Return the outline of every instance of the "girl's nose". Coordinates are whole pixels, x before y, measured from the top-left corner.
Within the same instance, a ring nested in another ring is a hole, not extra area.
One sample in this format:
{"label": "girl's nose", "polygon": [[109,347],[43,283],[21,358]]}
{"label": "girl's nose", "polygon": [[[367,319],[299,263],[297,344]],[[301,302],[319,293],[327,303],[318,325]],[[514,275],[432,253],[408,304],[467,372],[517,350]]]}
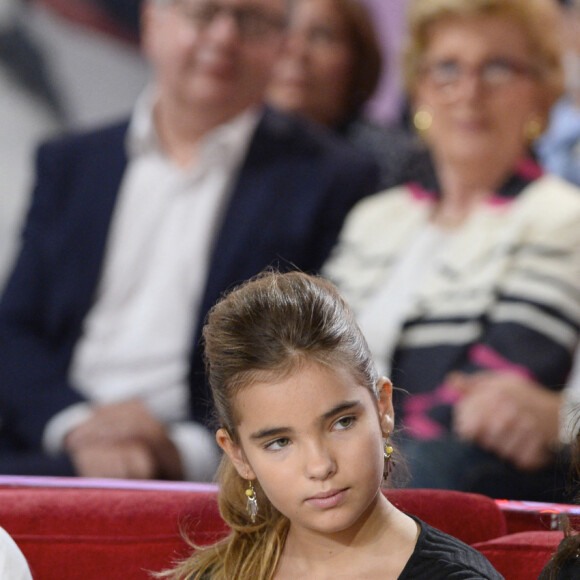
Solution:
{"label": "girl's nose", "polygon": [[336,471],[337,467],[336,462],[331,451],[325,446],[317,442],[313,442],[313,443],[307,452],[305,467],[308,478],[324,480],[332,476]]}

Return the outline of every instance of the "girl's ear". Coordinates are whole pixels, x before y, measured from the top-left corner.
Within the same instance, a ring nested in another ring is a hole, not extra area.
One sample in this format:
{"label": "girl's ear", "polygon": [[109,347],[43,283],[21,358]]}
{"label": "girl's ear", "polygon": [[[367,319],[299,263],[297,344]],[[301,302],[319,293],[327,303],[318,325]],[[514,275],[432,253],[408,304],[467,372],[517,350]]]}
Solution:
{"label": "girl's ear", "polygon": [[248,462],[241,446],[232,441],[230,434],[226,429],[220,428],[216,434],[216,440],[221,449],[227,454],[239,475],[244,479],[249,480],[257,479],[256,476]]}
{"label": "girl's ear", "polygon": [[390,380],[383,376],[377,382],[377,390],[379,394],[378,406],[381,428],[384,435],[388,436],[393,432],[394,426],[394,411],[392,401],[392,384]]}

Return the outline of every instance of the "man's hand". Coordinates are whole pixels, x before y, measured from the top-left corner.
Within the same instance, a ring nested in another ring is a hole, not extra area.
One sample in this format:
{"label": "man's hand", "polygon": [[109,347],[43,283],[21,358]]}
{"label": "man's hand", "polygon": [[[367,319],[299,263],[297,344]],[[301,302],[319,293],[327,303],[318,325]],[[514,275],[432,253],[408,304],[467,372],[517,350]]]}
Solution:
{"label": "man's hand", "polygon": [[156,477],[157,471],[155,459],[147,446],[138,441],[120,442],[110,444],[89,444],[70,449],[69,452],[76,472],[79,476],[88,477],[132,479],[152,479]]}
{"label": "man's hand", "polygon": [[559,412],[562,399],[562,392],[554,392],[531,380],[509,372],[484,371],[471,375],[452,373],[448,378],[448,384],[459,390],[463,395],[454,408],[454,430],[462,438],[475,442],[483,448],[513,463],[520,469],[530,471],[539,469],[547,465],[553,457],[553,450],[558,443],[559,421]]}
{"label": "man's hand", "polygon": [[[65,439],[65,446],[79,470],[79,475],[87,476],[87,472],[91,472],[93,477],[135,477],[169,479],[182,479],[182,468],[178,451],[168,436],[164,425],[149,412],[145,405],[138,401],[132,400],[98,407],[91,418],[71,431]],[[104,475],[110,471],[139,474],[132,476]],[[114,470],[106,465],[107,449],[113,465],[117,466]],[[89,458],[94,462],[90,467]]]}

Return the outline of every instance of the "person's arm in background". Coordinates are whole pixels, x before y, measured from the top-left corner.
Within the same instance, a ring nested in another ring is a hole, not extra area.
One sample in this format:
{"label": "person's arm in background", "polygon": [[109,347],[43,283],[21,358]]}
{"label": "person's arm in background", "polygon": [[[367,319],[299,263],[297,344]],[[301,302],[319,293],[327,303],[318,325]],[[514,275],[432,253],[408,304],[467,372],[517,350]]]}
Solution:
{"label": "person's arm in background", "polygon": [[448,385],[458,389],[462,396],[454,408],[454,431],[463,438],[475,442],[482,447],[513,463],[519,468],[525,470],[536,470],[549,464],[560,443],[559,435],[561,411],[563,404],[564,395],[562,391],[553,391],[533,380],[514,373],[503,371],[481,371],[473,374],[457,373],[449,376]]}
{"label": "person's arm in background", "polygon": [[450,377],[450,384],[459,390],[463,395],[455,409],[455,429],[461,436],[478,442],[482,447],[493,450],[522,469],[533,470],[548,464],[552,458],[553,452],[563,445],[569,445],[576,437],[577,419],[580,408],[580,347],[574,355],[574,365],[563,391],[552,391],[535,381],[513,373],[497,371],[483,371],[472,374],[456,373]]}
{"label": "person's arm in background", "polygon": [[89,477],[110,477],[136,479],[150,479],[208,481],[214,476],[218,461],[218,452],[213,433],[202,425],[193,421],[165,424],[155,417],[143,402],[133,399],[106,405],[94,405],[80,421],[64,433],[59,444],[70,455],[78,475]]}
{"label": "person's arm in background", "polygon": [[[106,158],[95,162],[94,147],[111,149],[123,143],[124,128],[120,126],[87,145],[86,141],[66,140],[40,146],[37,157],[36,182],[22,240],[21,251],[0,303],[0,402],[3,436],[9,437],[26,452],[59,456],[68,450],[79,475],[130,477],[175,477],[182,466],[175,459],[176,451],[163,425],[144,408],[129,404],[129,414],[120,423],[141,428],[129,438],[126,427],[121,437],[114,429],[109,429],[109,440],[116,438],[114,446],[95,437],[90,446],[85,444],[100,423],[110,427],[110,415],[118,416],[118,408],[95,408],[69,383],[68,368],[73,346],[81,331],[83,318],[92,301],[99,268],[95,257],[105,240],[105,229],[112,206],[103,201],[109,180],[108,191],[116,191],[115,175],[121,176],[124,167],[123,152],[103,154]],[[66,430],[60,422],[60,442],[47,447],[47,428],[63,415],[67,415]],[[68,449],[62,444],[68,431],[85,423],[84,428]],[[92,205],[92,192],[87,191],[87,183],[95,180],[101,199]],[[105,162],[108,174],[95,177]],[[95,471],[100,463],[104,470]],[[94,225],[101,219],[101,226]]]}
{"label": "person's arm in background", "polygon": [[462,368],[448,377],[449,385],[458,389],[462,395],[454,407],[454,428],[460,436],[473,441],[524,469],[536,469],[548,463],[559,444],[564,400],[578,388],[563,389],[570,371],[577,342],[580,312],[580,211],[575,203],[568,208],[561,207],[538,222],[534,235],[515,255],[510,270],[501,282],[497,303],[490,313],[486,333],[472,349]]}
{"label": "person's arm in background", "polygon": [[64,408],[84,401],[83,397],[72,389],[67,379],[67,342],[75,307],[71,302],[65,314],[57,303],[65,301],[58,293],[58,278],[67,261],[67,256],[60,255],[66,248],[58,249],[58,229],[64,215],[66,203],[64,172],[58,169],[67,160],[49,146],[42,146],[37,154],[36,182],[29,211],[24,227],[20,251],[0,302],[0,405],[3,417],[3,429],[8,430],[27,449],[41,449],[44,429],[50,418]]}

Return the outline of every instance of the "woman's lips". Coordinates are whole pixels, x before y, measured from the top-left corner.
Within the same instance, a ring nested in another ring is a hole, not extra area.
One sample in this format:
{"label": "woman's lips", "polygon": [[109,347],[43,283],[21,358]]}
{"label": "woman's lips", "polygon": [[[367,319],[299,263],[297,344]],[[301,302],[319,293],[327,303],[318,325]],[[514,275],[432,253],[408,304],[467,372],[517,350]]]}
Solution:
{"label": "woman's lips", "polygon": [[324,509],[332,508],[342,503],[348,490],[346,489],[335,490],[331,490],[327,492],[323,492],[311,497],[306,500],[307,504],[315,508]]}

